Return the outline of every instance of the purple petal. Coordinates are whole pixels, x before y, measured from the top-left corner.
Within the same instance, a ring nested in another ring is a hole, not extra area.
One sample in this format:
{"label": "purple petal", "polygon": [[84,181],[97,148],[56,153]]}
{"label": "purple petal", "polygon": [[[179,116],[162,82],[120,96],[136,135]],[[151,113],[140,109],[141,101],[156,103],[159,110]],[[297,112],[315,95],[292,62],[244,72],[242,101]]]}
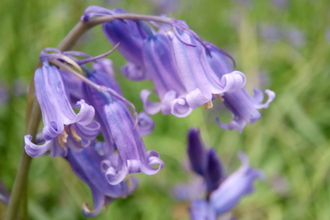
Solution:
{"label": "purple petal", "polygon": [[217,188],[218,188],[220,182],[224,177],[223,169],[221,163],[221,162],[214,149],[212,148],[210,149],[209,149],[207,153],[206,166],[204,175],[207,187],[209,192],[211,192]]}
{"label": "purple petal", "polygon": [[216,117],[216,121],[219,127],[225,130],[236,130],[240,133],[242,132],[246,124],[246,123],[243,119],[234,116],[234,120],[233,118],[229,123],[223,123],[217,118]]}
{"label": "purple petal", "polygon": [[[132,117],[127,107],[122,104],[118,103],[110,103],[103,108],[105,112],[104,116],[109,126],[109,131],[113,139],[117,149],[120,156],[119,166],[117,171],[111,166],[107,172],[108,179],[111,184],[115,184],[121,181],[128,174],[132,173],[143,172],[149,175],[152,175],[158,172],[163,166],[163,162],[159,159],[159,155],[153,151],[146,152],[143,142],[138,132],[134,127],[134,122]],[[153,168],[152,165],[158,165],[158,168]]]}
{"label": "purple petal", "polygon": [[142,101],[144,107],[144,111],[149,114],[152,115],[158,113],[161,109],[162,106],[160,102],[152,102],[147,98],[150,96],[151,92],[150,90],[145,89],[140,92],[140,97]]}
{"label": "purple petal", "polygon": [[[137,67],[132,68],[130,63],[129,69],[125,68],[125,72],[130,79],[131,73],[135,76],[135,74],[130,70],[138,68],[144,69],[143,64],[142,54],[141,52],[143,43],[145,39],[148,35],[147,32],[153,32],[151,28],[141,21],[123,20],[114,20],[116,21],[107,22],[103,24],[103,31],[110,42],[114,45],[121,43],[118,47],[118,51],[131,63]],[[119,9],[114,9],[113,12],[118,14],[127,13],[123,10]],[[131,77],[136,78],[141,80],[145,78],[141,77]],[[143,72],[142,76],[146,75]]]}
{"label": "purple petal", "polygon": [[202,198],[200,197],[205,196],[206,190],[205,182],[203,178],[199,176],[198,177],[200,178],[195,178],[191,180],[190,181],[189,183],[181,184],[176,184],[174,188],[173,189],[173,195],[175,199],[183,201],[190,201],[197,198]]}
{"label": "purple petal", "polygon": [[[212,96],[211,86],[206,76],[205,70],[200,61],[200,55],[204,52],[202,47],[195,39],[191,37],[186,33],[182,32],[179,40],[176,36],[172,38],[174,55],[179,72],[178,73],[188,93],[186,98],[188,103],[190,107],[194,109],[198,107],[211,100]],[[189,44],[196,45],[195,47],[184,44],[181,40],[183,41]]]}
{"label": "purple petal", "polygon": [[53,145],[52,141],[47,141],[42,145],[37,145],[31,142],[32,138],[32,136],[30,135],[25,135],[24,138],[25,146],[25,150],[28,155],[32,157],[37,157],[44,156],[50,149]]}
{"label": "purple petal", "polygon": [[148,38],[144,43],[142,53],[145,67],[148,73],[148,78],[153,81],[155,91],[161,101],[167,92],[171,90],[175,91],[179,94],[183,94],[186,93],[185,89],[180,79],[179,75],[173,55],[173,50],[171,42],[169,38],[165,32],[164,35],[160,29],[160,32],[156,35]]}
{"label": "purple petal", "polygon": [[[260,97],[260,95],[255,95],[256,98],[257,98],[256,101],[255,107],[258,109],[264,108],[268,108],[270,103],[274,100],[276,96],[275,92],[272,91],[267,89],[266,91],[265,89],[265,93],[268,95],[268,99],[265,103],[261,104],[262,100]],[[260,93],[262,93],[259,89],[255,88],[254,89],[255,94]],[[258,99],[256,96],[259,96]],[[263,99],[263,96],[262,97]]]}
{"label": "purple petal", "polygon": [[189,115],[191,113],[193,109],[189,106],[187,100],[186,102],[185,98],[178,98],[171,101],[171,114],[177,117],[185,117]]}
{"label": "purple petal", "polygon": [[217,220],[217,216],[215,212],[212,207],[213,206],[210,206],[208,202],[204,200],[193,200],[189,209],[191,220]]}
{"label": "purple petal", "polygon": [[190,163],[192,170],[198,174],[203,176],[205,171],[206,161],[206,154],[204,146],[201,139],[199,130],[197,129],[191,128],[188,133],[188,141],[187,151]]}
{"label": "purple petal", "polygon": [[216,211],[217,215],[223,214],[233,209],[236,204],[240,201],[242,197],[253,192],[253,183],[256,178],[262,179],[265,175],[259,170],[255,169],[251,167],[245,154],[241,152],[238,155],[242,163],[241,167],[235,172],[225,179],[216,190],[212,193],[210,197],[210,201],[212,206]]}
{"label": "purple petal", "polygon": [[115,73],[114,73],[112,61],[109,59],[101,59],[93,63],[93,71],[97,72],[101,72],[106,74],[108,75],[110,79],[115,79]]}
{"label": "purple petal", "polygon": [[121,67],[120,69],[124,76],[134,81],[140,81],[148,79],[147,77],[145,68],[141,66],[135,64],[131,62],[128,62],[128,63]]}
{"label": "purple petal", "polygon": [[138,118],[138,130],[140,135],[143,136],[150,134],[154,129],[154,122],[151,117],[147,114],[143,112],[140,112]]}

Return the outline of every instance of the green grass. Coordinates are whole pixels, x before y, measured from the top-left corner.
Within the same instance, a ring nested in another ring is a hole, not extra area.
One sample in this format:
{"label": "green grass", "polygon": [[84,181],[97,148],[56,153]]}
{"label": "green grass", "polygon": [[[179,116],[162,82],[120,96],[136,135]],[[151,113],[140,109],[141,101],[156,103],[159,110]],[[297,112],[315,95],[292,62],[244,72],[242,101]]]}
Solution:
{"label": "green grass", "polygon": [[[330,215],[329,203],[330,193],[330,150],[329,146],[330,116],[330,99],[329,80],[330,76],[329,53],[330,43],[326,41],[325,34],[329,25],[329,14],[330,2],[323,0],[316,1],[290,0],[288,7],[282,9],[274,7],[270,1],[253,1],[251,6],[229,1],[208,0],[181,1],[184,7],[169,16],[184,20],[204,39],[213,43],[229,52],[236,59],[237,69],[245,73],[248,79],[247,87],[250,91],[254,86],[273,89],[278,95],[269,109],[260,110],[264,116],[254,125],[247,125],[242,134],[235,131],[225,131],[218,128],[210,115],[220,115],[217,109],[206,111],[201,108],[197,109],[187,118],[181,119],[170,116],[155,115],[156,128],[152,134],[144,138],[147,148],[157,150],[165,163],[165,168],[157,176],[136,175],[140,181],[140,187],[132,196],[116,201],[94,219],[188,219],[188,203],[175,201],[171,196],[171,187],[178,182],[188,181],[188,177],[181,165],[186,155],[186,130],[192,126],[200,128],[206,145],[214,146],[230,172],[236,169],[239,165],[236,153],[241,150],[247,153],[253,166],[263,170],[267,176],[266,182],[257,182],[254,194],[243,199],[233,212],[240,220],[287,219],[308,220],[312,219],[327,220]],[[152,6],[145,1],[119,1],[112,5],[99,1],[28,1],[8,0],[0,2],[0,81],[11,91],[15,80],[20,79],[28,83],[31,79],[40,51],[46,47],[56,47],[61,40],[77,22],[84,9],[89,5],[96,4],[110,8],[119,7],[131,12],[152,14]],[[81,212],[82,202],[92,202],[88,187],[74,175],[66,162],[60,158],[44,157],[33,159],[29,177],[29,199],[30,219],[42,220],[47,219],[85,219]],[[0,106],[0,178],[10,190],[13,183],[23,143],[25,120],[26,96],[17,97],[11,92],[11,98],[8,104]],[[273,42],[261,38],[259,32],[260,24],[277,25],[284,28],[297,27],[305,34],[306,42],[300,47],[293,47],[284,39]],[[150,82],[134,83],[123,77],[119,71],[119,66],[124,64],[124,59],[117,53],[108,56],[114,61],[118,79],[126,97],[134,103],[141,112],[142,106],[137,94],[144,88],[153,89]],[[94,55],[106,52],[111,47],[101,32],[101,28],[97,27],[81,39],[75,49]],[[281,195],[274,188],[274,178],[279,177],[288,184]],[[257,80],[261,71],[267,72],[270,84],[265,86]],[[5,207],[0,205],[0,220]]]}

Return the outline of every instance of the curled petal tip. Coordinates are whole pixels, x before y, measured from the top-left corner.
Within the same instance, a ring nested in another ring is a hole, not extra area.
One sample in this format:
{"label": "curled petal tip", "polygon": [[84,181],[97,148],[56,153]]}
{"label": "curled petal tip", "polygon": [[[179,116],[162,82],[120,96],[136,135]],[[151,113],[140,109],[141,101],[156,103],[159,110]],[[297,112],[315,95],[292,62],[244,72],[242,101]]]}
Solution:
{"label": "curled petal tip", "polygon": [[88,217],[93,217],[98,215],[101,211],[103,206],[102,205],[98,207],[97,206],[94,210],[90,210],[89,207],[89,203],[83,203],[82,211],[85,216]]}
{"label": "curled petal tip", "polygon": [[138,128],[139,134],[143,136],[146,135],[150,134],[154,129],[154,122],[150,116],[144,112],[140,112],[138,116]]}

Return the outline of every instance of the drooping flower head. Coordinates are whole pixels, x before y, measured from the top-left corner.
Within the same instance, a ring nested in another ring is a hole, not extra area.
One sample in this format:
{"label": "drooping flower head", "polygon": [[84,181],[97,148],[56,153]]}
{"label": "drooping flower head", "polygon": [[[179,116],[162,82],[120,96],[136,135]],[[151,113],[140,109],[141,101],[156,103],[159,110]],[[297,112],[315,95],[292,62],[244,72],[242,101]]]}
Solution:
{"label": "drooping flower head", "polygon": [[[151,175],[156,173],[163,167],[163,163],[159,158],[158,152],[152,151],[146,151],[143,141],[136,126],[135,128],[136,123],[128,107],[129,102],[120,96],[115,96],[114,93],[110,94],[107,90],[99,91],[85,84],[84,87],[86,98],[96,109],[96,119],[100,122],[102,131],[105,141],[103,149],[105,155],[117,154],[113,151],[118,150],[118,162],[110,161],[107,162],[108,168],[106,172],[106,176],[110,184],[117,184],[123,180],[127,174],[142,172]],[[87,76],[92,81],[99,85],[112,90],[116,90],[115,81],[109,74],[95,71],[90,71]],[[153,165],[158,165],[158,167],[154,169]]]}
{"label": "drooping flower head", "polygon": [[[42,132],[42,139],[46,142],[41,145],[37,145],[31,142],[32,137],[29,135],[25,135],[25,151],[32,157],[37,157],[45,154],[50,151],[51,156],[65,156],[67,153],[67,146],[76,150],[80,150],[85,146],[86,146],[97,136],[99,129],[99,124],[93,121],[94,117],[94,108],[86,103],[83,99],[77,102],[75,107],[81,110],[76,114],[71,105],[68,97],[68,93],[59,70],[57,67],[48,63],[47,57],[40,56],[43,61],[43,66],[36,70],[34,78],[35,88],[35,93],[40,106],[44,126]],[[42,55],[49,50],[49,48],[42,52]]]}
{"label": "drooping flower head", "polygon": [[[223,102],[226,95],[225,104],[234,115],[234,120],[228,124],[218,123],[221,128],[230,130],[235,129],[241,132],[246,123],[253,123],[260,118],[260,113],[255,109],[266,108],[276,95],[269,90],[265,90],[270,99],[264,104],[260,104],[264,96],[259,90],[255,90],[256,96],[252,99],[243,88],[246,82],[245,76],[242,72],[234,70],[227,60],[229,56],[211,43],[203,42],[195,32],[189,28],[185,21],[178,20],[163,17],[166,24],[158,25],[151,21],[149,22],[160,29],[156,32],[148,25],[146,16],[143,22],[139,20],[134,21],[126,19],[107,22],[102,26],[105,34],[112,44],[120,42],[119,50],[129,62],[123,71],[125,75],[134,80],[150,79],[154,84],[156,94],[161,102],[151,102],[148,98],[152,91],[142,90],[140,96],[143,102],[145,111],[149,114],[155,114],[160,111],[164,114],[172,114],[178,117],[186,117],[195,109],[203,105],[207,109],[212,107],[212,99],[216,97]],[[118,9],[110,10],[102,8],[90,7],[85,13],[84,18],[89,18],[93,16],[115,16],[126,12]],[[251,113],[251,116],[244,115]]]}

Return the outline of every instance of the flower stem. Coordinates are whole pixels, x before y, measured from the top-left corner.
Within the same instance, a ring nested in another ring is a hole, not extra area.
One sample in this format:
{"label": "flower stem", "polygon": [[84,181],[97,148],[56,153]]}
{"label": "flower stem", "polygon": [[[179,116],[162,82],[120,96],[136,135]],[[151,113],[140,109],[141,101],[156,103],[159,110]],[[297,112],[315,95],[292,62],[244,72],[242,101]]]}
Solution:
{"label": "flower stem", "polygon": [[[26,154],[24,148],[23,150],[18,167],[18,169],[12,190],[12,192],[9,203],[4,220],[13,220],[17,217],[18,213],[18,208],[21,201],[23,205],[23,214],[22,218],[27,219],[28,213],[27,208],[27,192],[23,191],[27,191],[28,173],[32,158]],[[96,26],[105,22],[112,21],[118,19],[145,20],[167,23],[171,23],[172,19],[163,17],[143,15],[133,14],[119,14],[117,15],[97,18],[87,22],[80,21],[68,34],[61,42],[58,47],[59,50],[62,51],[70,50],[84,33],[95,26]],[[27,103],[26,115],[27,121],[25,134],[29,134],[33,137],[32,142],[35,141],[35,136],[36,136],[41,119],[41,111],[37,100],[34,95],[34,80],[32,79],[30,84],[30,88]],[[36,69],[42,66],[40,60],[36,67]]]}

